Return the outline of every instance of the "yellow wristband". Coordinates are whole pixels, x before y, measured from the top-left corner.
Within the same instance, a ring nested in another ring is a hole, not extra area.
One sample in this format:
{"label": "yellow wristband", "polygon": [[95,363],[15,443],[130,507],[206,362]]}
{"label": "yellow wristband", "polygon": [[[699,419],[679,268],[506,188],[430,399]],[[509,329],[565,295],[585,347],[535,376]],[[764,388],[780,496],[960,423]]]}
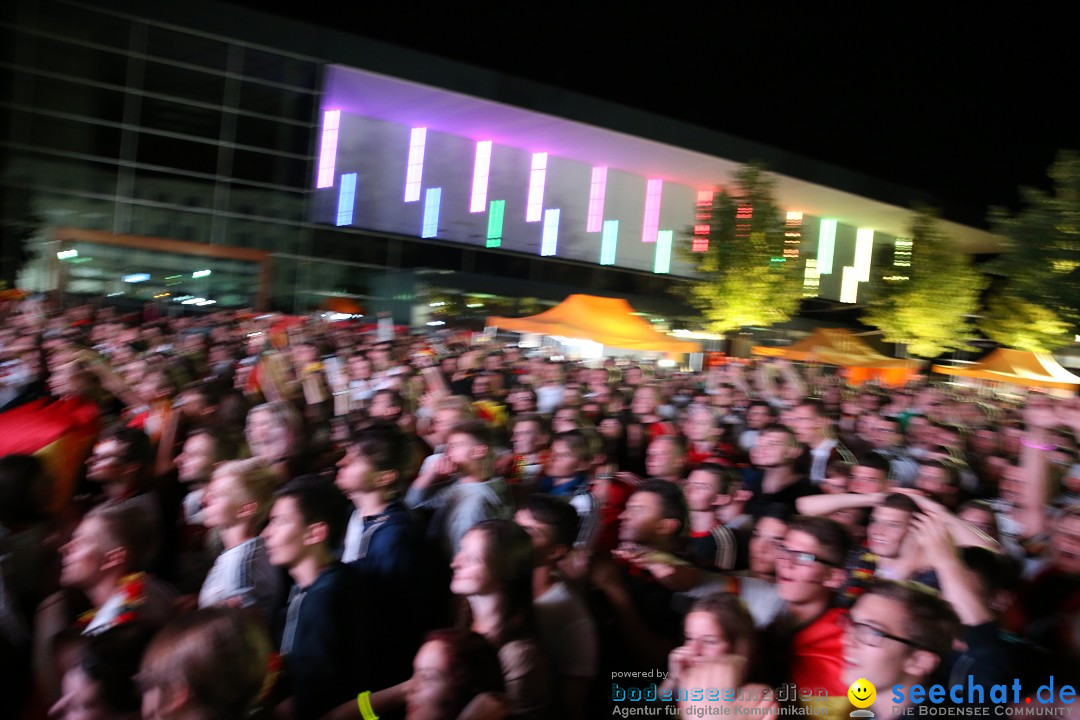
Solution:
{"label": "yellow wristband", "polygon": [[358,695],[357,699],[359,711],[363,720],[379,720],[372,707],[370,699],[371,693],[370,691],[364,691]]}

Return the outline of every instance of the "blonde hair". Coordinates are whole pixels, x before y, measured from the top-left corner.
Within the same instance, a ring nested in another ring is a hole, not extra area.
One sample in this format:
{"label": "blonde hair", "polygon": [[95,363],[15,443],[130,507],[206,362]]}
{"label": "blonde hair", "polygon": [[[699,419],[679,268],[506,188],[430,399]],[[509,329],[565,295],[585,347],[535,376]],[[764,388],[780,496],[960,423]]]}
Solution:
{"label": "blonde hair", "polygon": [[279,484],[279,480],[264,460],[257,458],[230,461],[217,466],[212,475],[212,479],[231,479],[230,487],[232,491],[238,493],[241,502],[255,502],[257,507],[255,514],[250,521],[252,529],[257,531],[266,523],[273,500],[273,494]]}

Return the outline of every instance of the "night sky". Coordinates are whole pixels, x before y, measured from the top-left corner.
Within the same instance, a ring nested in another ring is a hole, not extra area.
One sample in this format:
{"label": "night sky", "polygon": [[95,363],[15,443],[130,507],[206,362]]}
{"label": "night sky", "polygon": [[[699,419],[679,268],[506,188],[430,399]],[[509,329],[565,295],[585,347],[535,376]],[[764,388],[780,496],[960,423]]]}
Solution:
{"label": "night sky", "polygon": [[1048,14],[995,16],[982,5],[943,15],[896,4],[895,16],[877,10],[874,15],[800,10],[798,15],[777,4],[747,6],[715,3],[706,11],[681,9],[698,3],[667,3],[663,11],[646,12],[607,2],[562,11],[558,3],[469,3],[467,14],[459,3],[357,3],[354,16],[343,15],[340,6],[324,12],[315,4],[275,6],[276,12],[625,104],[787,150],[931,194],[953,219],[982,226],[989,206],[1019,207],[1019,185],[1047,187],[1046,170],[1060,148],[1080,146],[1080,124],[1077,120],[1077,37],[1070,20]]}

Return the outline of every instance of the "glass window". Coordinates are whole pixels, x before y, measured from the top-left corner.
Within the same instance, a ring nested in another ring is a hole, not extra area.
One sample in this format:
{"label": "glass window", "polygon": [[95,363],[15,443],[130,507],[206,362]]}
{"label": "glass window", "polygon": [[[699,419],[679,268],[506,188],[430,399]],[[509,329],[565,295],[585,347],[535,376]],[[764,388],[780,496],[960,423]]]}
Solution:
{"label": "glass window", "polygon": [[54,188],[106,194],[115,193],[118,170],[116,164],[60,157],[23,151],[16,151],[11,154],[7,177],[14,183],[31,187]]}
{"label": "glass window", "polygon": [[315,95],[270,87],[250,82],[242,82],[239,100],[239,109],[308,123],[312,121],[315,102]]}
{"label": "glass window", "polygon": [[173,30],[149,25],[147,31],[145,52],[149,55],[223,71],[227,69],[228,45],[223,42]]}
{"label": "glass window", "polygon": [[369,264],[381,267],[387,266],[388,261],[387,256],[390,243],[395,241],[381,237],[329,231],[315,231],[312,243],[312,254],[327,259]]}
{"label": "glass window", "polygon": [[463,248],[431,244],[403,239],[399,241],[400,245],[400,254],[397,266],[408,268],[421,267],[460,271],[462,266],[462,256]]}
{"label": "glass window", "polygon": [[219,139],[221,134],[222,112],[216,109],[210,109],[146,96],[142,101],[142,108],[140,114],[140,124],[144,127],[196,136],[214,140]]}
{"label": "glass window", "polygon": [[272,213],[282,219],[300,222],[303,216],[304,194],[270,189],[234,182],[229,185],[227,210],[234,213],[264,217],[270,217]]}
{"label": "glass window", "polygon": [[238,179],[254,181],[300,188],[305,188],[309,183],[308,161],[252,151],[236,149],[233,155],[232,175]]}
{"label": "glass window", "polygon": [[310,128],[291,125],[255,117],[240,115],[237,119],[235,141],[239,144],[259,147],[302,155],[306,155],[309,150],[311,132]]}
{"label": "glass window", "polygon": [[224,98],[225,78],[219,75],[173,66],[162,62],[146,61],[143,86],[146,91],[164,95],[195,100],[208,103],[221,104]]}
{"label": "glass window", "polygon": [[252,48],[244,48],[243,74],[247,76],[306,89],[316,89],[317,66],[315,63],[289,57]]}
{"label": "glass window", "polygon": [[83,78],[120,86],[126,84],[128,61],[125,56],[117,53],[94,49],[44,37],[35,37],[34,62],[36,67],[42,70],[75,78]]}
{"label": "glass window", "polygon": [[210,243],[210,234],[211,216],[204,213],[188,212],[178,208],[146,206],[131,204],[131,233],[138,235],[185,240],[195,242]]}
{"label": "glass window", "polygon": [[137,156],[138,163],[157,165],[210,174],[216,173],[219,148],[215,145],[166,137],[141,132],[138,137]]}
{"label": "glass window", "polygon": [[124,103],[124,93],[90,86],[73,81],[68,81],[41,76],[36,76],[29,79],[33,106],[38,108],[77,115],[91,117],[118,123],[123,121]]}
{"label": "glass window", "polygon": [[23,111],[12,111],[11,116],[12,122],[28,128],[28,141],[32,146],[49,149],[112,158],[119,157],[121,130],[117,128],[58,118],[42,114]]}
{"label": "glass window", "polygon": [[225,232],[225,244],[287,254],[298,254],[300,248],[301,228],[293,226],[258,221],[228,218]]}
{"label": "glass window", "polygon": [[140,199],[212,210],[215,185],[214,181],[137,167],[134,171],[133,196]]}
{"label": "glass window", "polygon": [[89,40],[99,44],[125,49],[129,46],[130,24],[127,20],[95,11],[74,6],[66,3],[62,4],[51,0],[40,0],[36,3],[40,26],[49,32],[77,39]]}

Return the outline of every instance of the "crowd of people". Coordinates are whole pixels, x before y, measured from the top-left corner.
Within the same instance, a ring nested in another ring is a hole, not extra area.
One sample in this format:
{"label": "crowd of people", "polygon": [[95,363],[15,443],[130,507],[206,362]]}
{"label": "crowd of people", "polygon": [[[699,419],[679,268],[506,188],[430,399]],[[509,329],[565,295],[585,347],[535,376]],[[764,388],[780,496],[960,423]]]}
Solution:
{"label": "crowd of people", "polygon": [[6,717],[110,720],[124,718],[584,718],[625,706],[667,706],[692,714],[724,702],[767,712],[790,708],[848,716],[852,683],[873,683],[878,717],[914,712],[926,699],[911,687],[942,685],[945,703],[1020,705],[1054,675],[1058,688],[1080,677],[1080,401],[1033,393],[1012,397],[919,379],[901,387],[851,386],[833,369],[775,361],[732,361],[697,373],[618,358],[581,363],[468,334],[393,336],[323,319],[230,312],[156,319],[100,306],[52,307],[30,299],[0,309],[0,682]]}

